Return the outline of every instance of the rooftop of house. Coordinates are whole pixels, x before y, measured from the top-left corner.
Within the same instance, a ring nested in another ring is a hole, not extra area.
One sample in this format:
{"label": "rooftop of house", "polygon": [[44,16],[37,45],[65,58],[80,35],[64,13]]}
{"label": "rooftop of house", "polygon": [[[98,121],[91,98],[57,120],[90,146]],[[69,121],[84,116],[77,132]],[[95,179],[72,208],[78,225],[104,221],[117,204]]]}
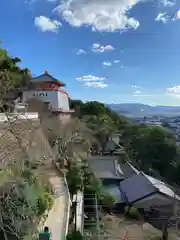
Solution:
{"label": "rooftop of house", "polygon": [[140,172],[138,169],[133,166],[130,162],[126,162],[126,163],[119,164],[119,168],[122,173],[125,179],[126,178],[130,177],[136,174],[139,174]]}
{"label": "rooftop of house", "polygon": [[35,83],[40,82],[53,82],[57,84],[58,85],[60,86],[58,87],[65,86],[66,86],[66,84],[62,82],[55,78],[51,75],[49,73],[46,69],[44,73],[45,74],[43,74],[32,79],[31,82],[32,83],[37,82]]}
{"label": "rooftop of house", "polygon": [[154,193],[159,193],[176,200],[180,201],[180,197],[173,192],[171,188],[168,187],[165,183],[142,172],[138,172],[140,173],[135,174],[130,177],[127,178],[119,184],[121,189],[125,194],[127,198],[130,203],[133,203]]}
{"label": "rooftop of house", "polygon": [[118,171],[117,166],[117,159],[116,157],[108,156],[94,156],[89,158],[89,165],[93,172],[101,179],[122,179],[124,178],[122,174]]}

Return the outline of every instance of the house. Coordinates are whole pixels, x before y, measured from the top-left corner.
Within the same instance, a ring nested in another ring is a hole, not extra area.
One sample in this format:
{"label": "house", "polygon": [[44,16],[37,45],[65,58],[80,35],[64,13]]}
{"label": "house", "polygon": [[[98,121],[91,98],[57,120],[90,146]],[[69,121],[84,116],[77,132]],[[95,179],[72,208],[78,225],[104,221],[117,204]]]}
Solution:
{"label": "house", "polygon": [[131,164],[131,163],[127,161],[124,163],[118,164],[118,167],[122,173],[124,177],[124,179],[128,178],[132,176],[140,173],[140,171]]}
{"label": "house", "polygon": [[118,162],[116,157],[114,156],[90,156],[88,160],[90,169],[94,172],[97,177],[102,180],[106,180],[106,182],[110,182],[109,183],[123,180],[124,178],[124,176],[119,171],[118,166]]}
{"label": "house", "polygon": [[127,201],[127,203],[136,207],[137,208],[149,210],[153,207],[155,208],[159,208],[159,209],[165,206],[169,206],[175,204],[175,203],[180,202],[180,197],[175,194],[165,183],[142,172],[139,172],[139,174],[132,175],[131,177],[125,179],[125,180],[120,183],[120,187],[121,191],[125,194]]}
{"label": "house", "polygon": [[27,103],[29,100],[34,99],[39,100],[46,104],[53,114],[57,115],[62,119],[60,120],[67,121],[70,117],[73,112],[74,114],[74,110],[71,110],[69,106],[69,97],[68,93],[62,88],[66,85],[62,82],[61,82],[49,74],[47,70],[46,69],[45,73],[32,79],[29,84],[25,87],[23,88],[21,100],[23,103]]}
{"label": "house", "polygon": [[105,148],[104,155],[117,155],[123,152],[124,150],[124,148],[119,144],[120,140],[120,138],[119,134],[113,134],[113,135],[109,137],[105,145]]}
{"label": "house", "polygon": [[119,167],[118,162],[117,156],[92,156],[88,158],[89,166],[89,167],[96,176],[97,177],[102,180],[102,184],[103,184],[105,190],[106,190],[116,198],[115,204],[118,206],[122,203],[125,203],[125,200],[124,193],[121,192],[120,187],[120,182],[124,180],[124,176]]}
{"label": "house", "polygon": [[102,180],[103,185],[107,191],[115,196],[117,200],[116,203],[118,206],[127,204],[132,205],[139,209],[143,209],[145,211],[149,211],[154,208],[159,209],[163,211],[172,210],[170,207],[171,206],[180,204],[180,197],[172,190],[170,186],[159,180],[140,171],[136,168],[129,162],[123,164],[119,164],[118,161],[117,156],[95,156],[89,158],[89,166],[96,176]]}

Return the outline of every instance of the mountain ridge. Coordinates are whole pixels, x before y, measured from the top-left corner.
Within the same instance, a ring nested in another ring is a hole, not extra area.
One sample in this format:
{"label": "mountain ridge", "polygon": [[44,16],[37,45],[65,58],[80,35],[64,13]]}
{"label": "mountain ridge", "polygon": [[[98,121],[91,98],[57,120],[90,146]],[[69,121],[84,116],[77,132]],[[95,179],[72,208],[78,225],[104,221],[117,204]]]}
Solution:
{"label": "mountain ridge", "polygon": [[180,106],[165,106],[161,105],[153,106],[147,104],[135,103],[120,103],[118,104],[107,104],[107,107],[119,113],[119,114],[123,114],[127,116],[138,117],[157,115],[170,116],[180,116]]}

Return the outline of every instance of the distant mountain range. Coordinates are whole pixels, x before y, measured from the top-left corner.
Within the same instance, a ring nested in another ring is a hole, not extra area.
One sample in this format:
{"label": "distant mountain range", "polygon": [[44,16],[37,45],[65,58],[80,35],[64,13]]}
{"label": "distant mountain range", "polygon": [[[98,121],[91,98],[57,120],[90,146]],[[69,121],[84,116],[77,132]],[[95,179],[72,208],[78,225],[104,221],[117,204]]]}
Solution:
{"label": "distant mountain range", "polygon": [[135,103],[123,103],[119,104],[107,104],[107,106],[113,110],[114,110],[120,114],[122,114],[129,117],[138,117],[160,115],[163,116],[180,116],[180,106],[152,106],[143,104]]}

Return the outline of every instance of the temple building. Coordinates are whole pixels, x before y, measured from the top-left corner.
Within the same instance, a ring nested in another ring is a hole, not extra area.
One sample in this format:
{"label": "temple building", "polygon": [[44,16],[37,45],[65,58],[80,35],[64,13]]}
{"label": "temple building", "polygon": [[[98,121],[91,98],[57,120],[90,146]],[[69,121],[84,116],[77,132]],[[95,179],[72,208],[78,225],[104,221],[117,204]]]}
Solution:
{"label": "temple building", "polygon": [[[25,106],[29,101],[33,100],[37,100],[43,102],[53,114],[58,115],[65,119],[69,118],[74,111],[75,110],[70,110],[69,101],[69,97],[68,93],[61,87],[65,87],[65,83],[61,82],[49,74],[47,70],[46,69],[45,73],[32,79],[28,85],[24,88],[23,89],[22,93],[21,100],[17,105],[16,110],[17,112],[25,112],[27,111],[27,107],[25,107],[24,111],[23,110],[23,105]],[[37,111],[36,110],[35,105],[34,108],[35,109],[31,108],[31,112]]]}

